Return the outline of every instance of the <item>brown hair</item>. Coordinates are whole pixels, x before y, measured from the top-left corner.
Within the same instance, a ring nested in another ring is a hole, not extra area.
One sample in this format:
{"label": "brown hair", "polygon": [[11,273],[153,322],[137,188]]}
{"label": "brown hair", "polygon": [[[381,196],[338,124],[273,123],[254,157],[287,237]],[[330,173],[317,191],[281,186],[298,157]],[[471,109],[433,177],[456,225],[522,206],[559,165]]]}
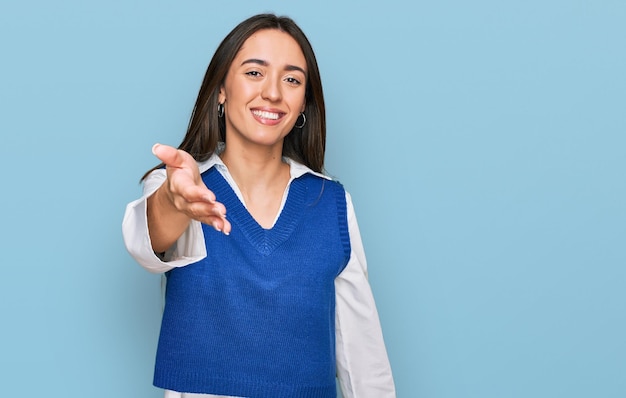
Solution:
{"label": "brown hair", "polygon": [[[299,45],[305,57],[307,69],[305,97],[305,106],[306,124],[300,129],[295,128],[284,138],[283,155],[303,164],[317,172],[323,172],[326,132],[325,108],[322,85],[316,58],[311,45],[304,33],[291,18],[272,14],[260,14],[251,17],[237,25],[224,39],[218,47],[207,69],[191,116],[186,135],[178,148],[190,153],[196,161],[203,161],[208,159],[216,149],[219,142],[225,141],[225,125],[224,118],[219,118],[217,110],[219,92],[229,70],[231,64],[246,40],[257,31],[267,29],[277,29],[290,35]],[[143,176],[142,180],[153,170],[163,166],[162,164],[150,170]]]}

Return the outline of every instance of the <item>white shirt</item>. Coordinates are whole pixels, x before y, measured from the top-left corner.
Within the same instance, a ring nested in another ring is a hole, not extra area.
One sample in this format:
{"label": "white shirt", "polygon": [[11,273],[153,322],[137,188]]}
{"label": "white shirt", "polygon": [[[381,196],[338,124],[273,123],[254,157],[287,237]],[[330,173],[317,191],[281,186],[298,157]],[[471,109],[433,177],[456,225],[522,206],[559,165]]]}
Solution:
{"label": "white shirt", "polygon": [[[346,192],[348,223],[351,247],[351,255],[347,266],[335,280],[336,298],[336,355],[337,375],[344,398],[396,398],[395,388],[377,311],[371,289],[368,280],[366,258],[353,206],[350,195]],[[193,220],[187,229],[161,260],[152,250],[147,223],[147,198],[155,192],[166,179],[165,169],[158,169],[151,173],[144,182],[144,192],[142,197],[128,204],[122,226],[125,245],[129,252],[141,266],[153,273],[162,273],[177,267],[182,267],[198,261],[206,257],[206,247],[200,222]],[[240,191],[220,157],[215,154],[206,161],[198,164],[201,173],[215,166],[232,188],[244,206],[246,206]],[[290,166],[290,180],[284,193],[279,215],[286,200],[291,182],[306,173],[311,173],[325,178],[329,177],[314,172],[305,166],[289,159],[284,159]],[[183,393],[165,390],[165,398],[218,398],[223,396]]]}

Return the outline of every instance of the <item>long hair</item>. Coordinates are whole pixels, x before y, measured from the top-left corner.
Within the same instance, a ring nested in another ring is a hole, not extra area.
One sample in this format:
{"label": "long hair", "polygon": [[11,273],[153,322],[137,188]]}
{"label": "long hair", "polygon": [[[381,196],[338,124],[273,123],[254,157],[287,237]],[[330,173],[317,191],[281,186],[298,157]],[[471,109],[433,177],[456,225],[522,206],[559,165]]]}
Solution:
{"label": "long hair", "polygon": [[[224,118],[219,118],[217,110],[219,91],[225,80],[231,64],[246,40],[258,30],[277,29],[290,35],[299,45],[305,57],[307,69],[305,96],[305,106],[306,124],[300,129],[295,128],[285,137],[283,145],[283,155],[303,164],[317,172],[323,172],[326,132],[325,107],[321,79],[315,55],[311,45],[304,33],[291,18],[272,14],[260,14],[251,17],[237,25],[224,39],[218,47],[207,69],[195,103],[185,137],[178,148],[187,152],[197,161],[207,160],[215,151],[219,142],[225,142],[225,125]],[[142,180],[154,169],[164,166],[160,164],[147,172]]]}

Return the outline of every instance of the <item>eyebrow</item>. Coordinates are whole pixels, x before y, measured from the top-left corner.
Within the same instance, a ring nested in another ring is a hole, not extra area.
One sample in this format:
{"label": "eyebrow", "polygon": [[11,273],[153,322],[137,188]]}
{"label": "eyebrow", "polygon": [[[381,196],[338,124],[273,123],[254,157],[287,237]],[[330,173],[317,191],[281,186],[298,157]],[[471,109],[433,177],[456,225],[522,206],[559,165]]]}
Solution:
{"label": "eyebrow", "polygon": [[[253,59],[247,59],[241,63],[242,67],[243,65],[252,63],[253,64],[257,64],[263,66],[269,66],[269,64],[266,60],[257,59],[251,58]],[[289,64],[285,66],[284,70],[289,71],[298,71],[302,72],[305,76],[307,75],[306,71],[302,68],[298,66]]]}

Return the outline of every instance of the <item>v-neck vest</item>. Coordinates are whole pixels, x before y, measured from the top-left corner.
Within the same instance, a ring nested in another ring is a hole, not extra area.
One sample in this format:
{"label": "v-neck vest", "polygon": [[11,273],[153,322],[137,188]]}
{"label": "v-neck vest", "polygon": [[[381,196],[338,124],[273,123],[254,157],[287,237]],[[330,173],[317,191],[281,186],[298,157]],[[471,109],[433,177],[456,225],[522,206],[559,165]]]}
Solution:
{"label": "v-neck vest", "polygon": [[205,184],[227,208],[227,216],[232,226],[230,235],[226,236],[203,224],[207,253],[207,257],[199,262],[167,272],[166,301],[158,347],[154,382],[156,386],[176,391],[247,397],[324,398],[336,397],[335,380],[335,299],[334,280],[348,262],[350,253],[345,192],[341,184],[308,173],[292,181],[285,204],[274,226],[269,229],[262,228],[250,214],[229,185],[214,167],[201,174]]}

